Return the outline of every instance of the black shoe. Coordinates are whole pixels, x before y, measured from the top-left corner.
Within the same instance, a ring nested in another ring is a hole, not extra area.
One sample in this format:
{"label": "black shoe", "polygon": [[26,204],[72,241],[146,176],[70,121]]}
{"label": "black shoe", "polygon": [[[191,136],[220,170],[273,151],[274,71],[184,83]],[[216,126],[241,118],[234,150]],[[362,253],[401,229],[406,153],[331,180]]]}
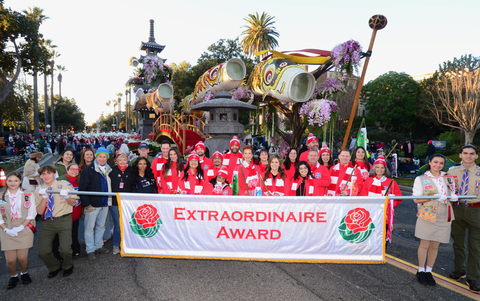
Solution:
{"label": "black shoe", "polygon": [[466,278],[466,274],[461,272],[457,270],[456,270],[449,275],[450,278],[455,280],[458,281],[463,278]]}
{"label": "black shoe", "polygon": [[25,285],[31,283],[32,281],[28,273],[23,274],[21,275],[22,283]]}
{"label": "black shoe", "polygon": [[95,251],[96,254],[105,254],[109,253],[109,250],[103,247],[100,248],[96,250]]}
{"label": "black shoe", "polygon": [[53,271],[49,272],[48,277],[48,278],[52,278],[56,277],[58,273],[63,269],[60,268],[55,271]]}
{"label": "black shoe", "polygon": [[74,265],[73,267],[72,265],[72,267],[66,270],[64,270],[63,274],[63,278],[64,277],[70,276],[73,272]]}
{"label": "black shoe", "polygon": [[467,280],[467,283],[469,287],[469,290],[477,294],[480,294],[480,287],[477,281],[475,280]]}
{"label": "black shoe", "polygon": [[427,283],[426,273],[424,272],[418,272],[417,270],[417,274],[416,274],[418,282],[422,284],[426,285]]}
{"label": "black shoe", "polygon": [[19,280],[18,276],[14,277],[10,277],[10,279],[7,286],[7,289],[12,289],[16,287],[17,283]]}
{"label": "black shoe", "polygon": [[431,272],[425,272],[426,280],[427,280],[427,284],[431,286],[435,286],[436,285],[436,281],[435,281]]}

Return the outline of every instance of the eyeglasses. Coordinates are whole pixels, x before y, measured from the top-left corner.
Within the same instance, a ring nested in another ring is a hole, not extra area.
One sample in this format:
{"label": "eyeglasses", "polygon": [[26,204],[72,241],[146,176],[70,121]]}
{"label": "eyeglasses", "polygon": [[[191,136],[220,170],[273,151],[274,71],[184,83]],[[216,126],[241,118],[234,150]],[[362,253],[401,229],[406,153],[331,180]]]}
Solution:
{"label": "eyeglasses", "polygon": [[79,168],[71,168],[68,170],[75,171],[79,171]]}

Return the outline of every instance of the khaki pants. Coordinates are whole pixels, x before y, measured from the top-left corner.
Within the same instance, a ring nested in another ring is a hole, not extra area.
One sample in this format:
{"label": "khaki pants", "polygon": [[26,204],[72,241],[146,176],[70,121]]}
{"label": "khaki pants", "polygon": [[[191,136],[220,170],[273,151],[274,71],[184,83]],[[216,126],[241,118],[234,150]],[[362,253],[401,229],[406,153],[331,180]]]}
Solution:
{"label": "khaki pants", "polygon": [[[71,247],[72,243],[72,221],[71,214],[55,219],[48,219],[43,222],[43,224],[39,239],[39,255],[43,260],[50,271],[55,271],[61,268],[66,270],[72,267],[72,251]],[[59,260],[55,258],[52,249],[53,240],[58,233],[59,237],[59,254],[63,259],[63,265]]]}

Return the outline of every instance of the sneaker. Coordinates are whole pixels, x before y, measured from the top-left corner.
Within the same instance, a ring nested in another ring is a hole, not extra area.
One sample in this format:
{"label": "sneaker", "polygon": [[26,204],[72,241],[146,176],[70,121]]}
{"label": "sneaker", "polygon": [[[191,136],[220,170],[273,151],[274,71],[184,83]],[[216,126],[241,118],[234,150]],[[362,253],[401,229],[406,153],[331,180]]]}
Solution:
{"label": "sneaker", "polygon": [[422,284],[426,285],[427,283],[426,273],[424,272],[418,272],[418,270],[416,275],[417,277],[417,281]]}
{"label": "sneaker", "polygon": [[94,261],[96,258],[95,253],[93,252],[88,254],[87,255],[87,259],[90,261]]}
{"label": "sneaker", "polygon": [[427,284],[431,286],[435,286],[436,285],[436,281],[435,281],[431,272],[426,272],[425,275],[426,276]]}
{"label": "sneaker", "polygon": [[455,280],[458,281],[463,278],[466,278],[466,274],[461,272],[457,270],[456,270],[449,275],[450,278]]}
{"label": "sneaker", "polygon": [[100,254],[105,254],[109,253],[109,250],[103,247],[100,248],[96,250],[95,249],[95,253]]}
{"label": "sneaker", "polygon": [[115,255],[120,253],[120,247],[118,246],[113,246],[113,254]]}
{"label": "sneaker", "polygon": [[7,286],[7,289],[12,289],[16,287],[17,283],[19,280],[18,276],[14,277],[10,277],[10,279]]}
{"label": "sneaker", "polygon": [[31,283],[32,281],[28,273],[23,274],[21,275],[22,283],[25,285]]}
{"label": "sneaker", "polygon": [[475,280],[467,280],[467,283],[469,287],[469,290],[473,292],[473,293],[480,294],[480,287],[477,281]]}

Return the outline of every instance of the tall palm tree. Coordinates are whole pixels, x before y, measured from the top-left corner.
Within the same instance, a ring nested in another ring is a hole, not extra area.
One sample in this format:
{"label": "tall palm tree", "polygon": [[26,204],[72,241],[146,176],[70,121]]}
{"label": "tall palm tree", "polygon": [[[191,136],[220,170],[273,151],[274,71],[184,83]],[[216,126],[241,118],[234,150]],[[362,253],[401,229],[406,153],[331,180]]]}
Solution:
{"label": "tall palm tree", "polygon": [[[48,100],[48,91],[47,76],[51,74],[49,59],[50,61],[50,54],[49,56],[45,58],[43,74],[44,76],[44,112],[45,128],[49,121],[49,114],[48,107],[49,109]],[[56,45],[53,45],[53,41],[50,39],[46,39],[48,40],[42,40],[43,45],[49,52],[53,49],[57,47]],[[48,132],[48,127],[47,130]]]}
{"label": "tall palm tree", "polygon": [[264,50],[275,49],[278,45],[277,39],[280,35],[279,33],[273,25],[276,21],[273,21],[274,17],[267,14],[264,11],[260,17],[257,11],[255,15],[249,14],[244,20],[249,24],[242,26],[246,28],[242,33],[243,37],[241,41],[242,47],[243,52],[251,56],[256,52]]}
{"label": "tall palm tree", "polygon": [[51,60],[50,65],[51,73],[51,115],[52,123],[51,127],[52,129],[52,133],[55,133],[55,127],[54,108],[54,73],[55,59],[62,55],[53,48],[50,50]]}
{"label": "tall palm tree", "polygon": [[61,88],[62,78],[63,80],[62,72],[66,72],[67,71],[65,66],[59,65],[58,66],[57,64],[56,69],[59,73],[59,74],[57,78],[59,83],[59,94],[60,100],[62,99]]}

